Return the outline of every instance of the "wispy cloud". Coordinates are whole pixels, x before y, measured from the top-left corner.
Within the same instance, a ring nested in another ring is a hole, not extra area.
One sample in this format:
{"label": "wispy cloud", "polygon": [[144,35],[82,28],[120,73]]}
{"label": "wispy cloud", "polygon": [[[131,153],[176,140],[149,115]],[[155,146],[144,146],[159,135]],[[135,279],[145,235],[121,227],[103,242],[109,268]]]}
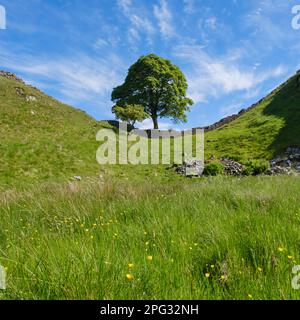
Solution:
{"label": "wispy cloud", "polygon": [[[152,119],[147,119],[142,122],[143,123],[138,123],[137,126],[139,129],[144,130],[149,129],[153,129],[153,124]],[[161,131],[162,130],[167,130],[171,129],[176,130],[172,124],[168,122],[161,121],[160,120],[158,124]]]}
{"label": "wispy cloud", "polygon": [[17,55],[1,48],[0,57],[0,63],[3,67],[23,74],[28,78],[34,77],[36,81],[44,83],[46,88],[49,82],[55,85],[62,98],[66,101],[70,101],[74,103],[82,103],[85,101],[91,101],[96,95],[99,99],[110,94],[113,87],[120,83],[122,80],[120,77],[125,68],[123,64],[119,58],[113,55],[100,59],[94,59],[84,54],[78,54],[71,57],[56,57],[44,59],[36,56],[26,55],[22,55],[22,64],[20,64]]}
{"label": "wispy cloud", "polygon": [[240,104],[236,104],[225,106],[220,108],[220,112],[219,113],[221,117],[225,117],[230,116],[237,113],[238,112],[242,109],[242,104],[238,103]]}
{"label": "wispy cloud", "polygon": [[183,0],[184,8],[184,12],[188,14],[192,14],[195,10],[195,0]]}
{"label": "wispy cloud", "polygon": [[286,19],[286,14],[290,15],[293,0],[284,1],[280,0],[254,0],[251,4],[249,12],[241,17],[240,22],[242,28],[250,32],[251,42],[255,47],[254,50],[256,49],[262,53],[261,49],[263,48],[263,53],[266,54],[274,50],[274,47],[278,47],[285,48],[286,42],[290,42],[293,37],[293,33],[291,32],[290,19]]}
{"label": "wispy cloud", "polygon": [[139,10],[133,6],[132,0],[118,0],[118,5],[121,11],[128,19],[130,23],[128,30],[128,39],[131,44],[141,39],[140,33],[145,33],[148,39],[147,39],[150,44],[151,40],[151,36],[155,33],[155,29],[151,21],[145,14],[143,10]]}
{"label": "wispy cloud", "polygon": [[239,55],[238,54],[234,60],[231,54],[224,57],[214,57],[207,54],[201,46],[181,46],[176,48],[174,54],[185,61],[185,62],[190,64],[190,68],[188,72],[189,90],[190,94],[196,103],[206,101],[207,98],[212,96],[217,97],[234,92],[253,89],[259,84],[272,77],[276,77],[282,75],[285,71],[283,66],[279,66],[269,70],[265,70],[260,73],[254,70],[253,68],[241,67],[238,62]]}
{"label": "wispy cloud", "polygon": [[130,11],[132,4],[132,0],[118,0],[117,3],[118,1],[118,6],[126,13],[128,13]]}
{"label": "wispy cloud", "polygon": [[160,31],[163,36],[163,37],[168,38],[172,37],[175,33],[175,31],[172,25],[172,14],[168,7],[168,5],[167,0],[160,0],[159,5],[154,5],[154,14],[158,21],[159,27],[160,27]]}

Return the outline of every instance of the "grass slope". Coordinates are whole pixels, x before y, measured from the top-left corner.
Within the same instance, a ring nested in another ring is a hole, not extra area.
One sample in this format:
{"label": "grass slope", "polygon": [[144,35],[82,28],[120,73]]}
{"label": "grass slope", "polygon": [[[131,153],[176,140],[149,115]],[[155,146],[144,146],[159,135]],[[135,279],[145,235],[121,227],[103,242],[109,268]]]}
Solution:
{"label": "grass slope", "polygon": [[[84,178],[105,175],[134,179],[143,176],[161,175],[162,179],[173,175],[170,171],[166,171],[164,166],[127,166],[99,166],[96,160],[96,151],[100,144],[96,140],[96,132],[103,127],[112,128],[105,122],[100,122],[93,119],[83,112],[60,102],[32,87],[16,81],[9,79],[0,76],[0,190],[9,187],[18,187],[46,181],[64,181],[72,179],[76,175]],[[35,97],[37,101],[28,101],[27,97]],[[18,95],[17,91],[23,93]]]}
{"label": "grass slope", "polygon": [[300,88],[297,83],[300,73],[291,78],[281,86],[254,108],[246,113],[236,120],[218,129],[206,134],[206,156],[214,155],[218,157],[225,156],[247,159],[251,159],[264,158],[269,159],[276,155],[282,154],[288,146],[296,146],[300,147]]}
{"label": "grass slope", "polygon": [[[173,170],[165,170],[166,166],[124,166],[100,167],[97,163],[95,157],[98,146],[95,137],[96,133],[104,124],[93,119],[83,112],[61,103],[36,89],[19,82],[5,78],[0,76],[0,190],[12,186],[26,185],[34,182],[70,180],[75,174],[84,177],[94,177],[100,174],[132,178],[134,177],[159,175],[173,178]],[[284,151],[287,146],[300,146],[300,89],[296,87],[297,76],[294,76],[256,107],[246,113],[238,119],[227,125],[206,134],[206,159],[212,155],[219,157],[226,156],[248,159],[263,158],[269,158]],[[37,101],[27,101],[29,96],[34,96]]]}
{"label": "grass slope", "polygon": [[[293,290],[291,283],[293,266],[300,263],[300,215],[299,200],[300,180],[295,177],[255,177],[239,179],[221,177],[211,179],[187,180],[184,184],[177,182],[162,184],[154,179],[146,182],[141,181],[137,184],[118,180],[107,181],[101,185],[98,181],[68,185],[45,185],[23,193],[9,191],[0,196],[1,227],[0,232],[0,264],[7,268],[7,290],[2,292],[1,299],[300,299],[300,290]],[[134,277],[127,279],[128,274]]]}
{"label": "grass slope", "polygon": [[[35,89],[18,82],[0,77],[0,177],[2,184],[10,184],[15,181],[19,182],[54,179],[76,175],[93,174],[97,173],[97,165],[95,159],[95,154],[97,146],[95,139],[96,130],[100,127],[98,123],[83,112],[63,104]],[[37,101],[27,101],[26,97],[34,96]],[[21,90],[24,94],[18,95],[15,90]]]}

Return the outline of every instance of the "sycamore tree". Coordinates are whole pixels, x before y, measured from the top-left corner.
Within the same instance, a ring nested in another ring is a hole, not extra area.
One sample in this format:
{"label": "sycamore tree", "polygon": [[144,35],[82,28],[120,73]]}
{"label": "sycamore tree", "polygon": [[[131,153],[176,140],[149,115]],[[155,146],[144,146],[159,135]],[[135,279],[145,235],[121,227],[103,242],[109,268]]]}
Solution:
{"label": "sycamore tree", "polygon": [[147,118],[149,118],[149,114],[148,114],[144,111],[144,107],[140,105],[125,105],[121,107],[117,105],[112,108],[112,112],[116,115],[116,118],[126,122],[130,124],[131,128],[134,128],[135,123],[137,122],[141,122]]}
{"label": "sycamore tree", "polygon": [[146,56],[142,56],[139,60],[130,67],[129,71],[124,83],[113,90],[112,95],[112,100],[115,104],[118,108],[125,108],[129,105],[138,105],[143,106],[144,112],[150,116],[153,121],[154,129],[158,129],[158,118],[170,118],[175,122],[186,122],[186,112],[189,111],[189,107],[193,104],[192,100],[185,95],[188,87],[187,81],[184,75],[180,69],[169,61],[154,54],[151,54]]}

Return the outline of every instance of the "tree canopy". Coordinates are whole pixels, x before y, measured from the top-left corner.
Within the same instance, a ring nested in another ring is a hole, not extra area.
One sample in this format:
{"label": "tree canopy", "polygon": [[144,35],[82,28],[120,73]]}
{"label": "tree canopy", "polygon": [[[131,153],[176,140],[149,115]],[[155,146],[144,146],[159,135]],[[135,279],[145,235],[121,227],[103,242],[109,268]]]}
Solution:
{"label": "tree canopy", "polygon": [[122,107],[115,105],[112,110],[114,114],[115,114],[117,119],[128,122],[131,126],[133,129],[136,122],[141,122],[147,118],[149,118],[149,114],[148,114],[144,111],[144,107],[140,105],[126,105]]}
{"label": "tree canopy", "polygon": [[138,105],[143,106],[144,112],[153,119],[154,129],[158,129],[158,118],[170,118],[175,122],[186,122],[186,112],[189,111],[189,107],[193,104],[192,100],[185,95],[188,87],[187,81],[184,75],[180,69],[169,61],[154,54],[140,57],[141,58],[129,68],[128,74],[123,84],[115,88],[112,93],[112,100],[115,104],[113,110],[116,106],[124,108],[129,105]]}

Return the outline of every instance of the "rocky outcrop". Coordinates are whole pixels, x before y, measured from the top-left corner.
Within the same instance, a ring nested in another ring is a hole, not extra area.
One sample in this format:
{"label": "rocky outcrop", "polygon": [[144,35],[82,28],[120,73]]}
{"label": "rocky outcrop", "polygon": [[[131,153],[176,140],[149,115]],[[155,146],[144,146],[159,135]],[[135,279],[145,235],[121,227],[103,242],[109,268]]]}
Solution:
{"label": "rocky outcrop", "polygon": [[30,96],[26,96],[26,101],[29,102],[36,102],[37,100],[37,98],[35,96],[29,95]]}
{"label": "rocky outcrop", "polygon": [[222,158],[220,161],[224,167],[224,173],[227,174],[234,176],[239,176],[243,175],[244,166],[241,164],[235,161],[230,159]]}
{"label": "rocky outcrop", "polygon": [[221,163],[224,167],[224,173],[230,175],[238,176],[242,176],[244,168],[243,165],[233,160],[225,158],[222,158],[220,161]]}
{"label": "rocky outcrop", "polygon": [[23,89],[19,87],[16,87],[15,90],[16,90],[16,94],[19,96],[24,97],[25,95],[25,93]]}
{"label": "rocky outcrop", "polygon": [[197,176],[201,176],[203,172],[204,168],[204,163],[200,160],[191,160],[189,161],[184,161],[183,165],[176,168],[176,172],[180,174],[188,177]]}
{"label": "rocky outcrop", "polygon": [[25,84],[25,83],[22,79],[18,77],[14,74],[10,72],[5,71],[1,71],[0,69],[0,77],[3,77],[10,80],[14,80],[20,83]]}
{"label": "rocky outcrop", "polygon": [[289,147],[286,151],[285,155],[283,156],[278,156],[271,160],[270,161],[270,169],[268,170],[268,174],[270,175],[285,174],[291,174],[294,172],[292,171],[300,172],[300,148],[294,147]]}

